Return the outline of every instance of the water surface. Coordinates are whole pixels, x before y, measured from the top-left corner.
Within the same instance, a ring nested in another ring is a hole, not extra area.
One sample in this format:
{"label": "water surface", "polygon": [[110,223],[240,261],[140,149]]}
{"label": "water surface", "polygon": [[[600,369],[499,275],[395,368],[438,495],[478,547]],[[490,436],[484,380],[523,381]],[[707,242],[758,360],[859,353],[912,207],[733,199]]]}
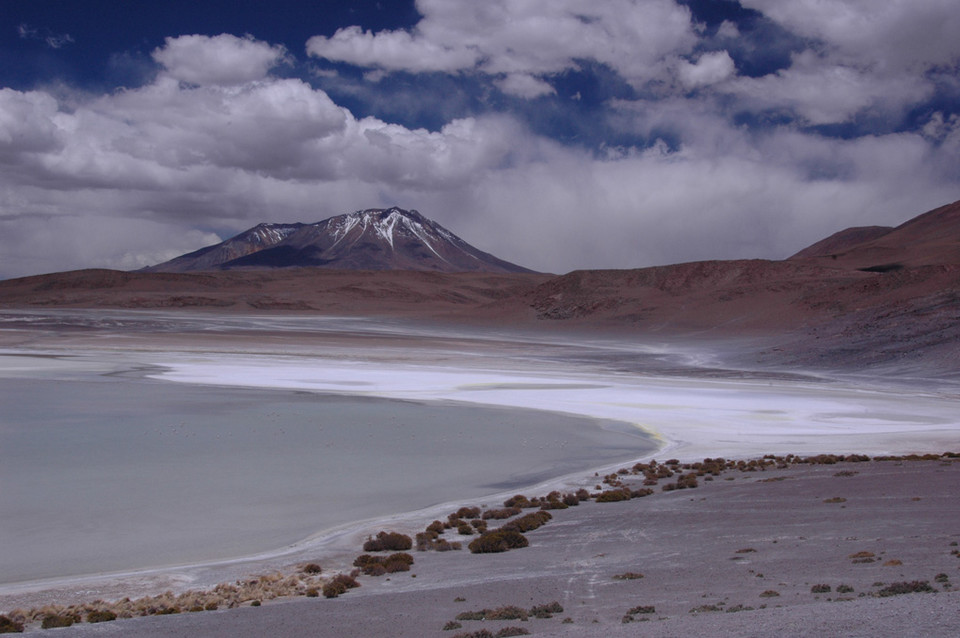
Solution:
{"label": "water surface", "polygon": [[622,424],[533,410],[490,408],[451,403],[428,403],[278,390],[209,387],[150,380],[133,375],[75,371],[51,379],[48,366],[39,366],[34,378],[0,378],[0,549],[1,583],[216,560],[281,548],[326,528],[371,517],[413,510],[454,499],[468,499],[646,453],[653,445],[638,430]]}

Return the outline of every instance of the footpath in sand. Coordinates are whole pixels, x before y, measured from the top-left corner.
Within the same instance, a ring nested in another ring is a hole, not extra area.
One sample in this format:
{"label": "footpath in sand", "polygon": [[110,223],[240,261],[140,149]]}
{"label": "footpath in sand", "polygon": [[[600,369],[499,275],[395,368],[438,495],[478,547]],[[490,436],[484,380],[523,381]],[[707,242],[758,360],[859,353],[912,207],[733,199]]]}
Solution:
{"label": "footpath in sand", "polygon": [[[489,636],[503,635],[586,636],[795,635],[889,636],[893,635],[956,636],[960,627],[960,512],[960,458],[938,458],[790,464],[746,465],[714,474],[701,466],[696,488],[662,490],[698,468],[673,466],[673,477],[662,478],[649,495],[618,502],[585,501],[569,509],[550,510],[553,519],[527,534],[529,547],[492,554],[472,554],[454,527],[442,537],[465,544],[462,551],[413,551],[412,571],[357,578],[361,586],[335,598],[292,598],[264,601],[262,606],[126,619],[96,624],[78,624],[56,633],[67,636],[135,635],[140,636]],[[631,490],[642,490],[645,477],[625,469],[623,474],[591,478],[593,494],[617,489],[619,480]],[[350,557],[342,557],[339,565],[324,565],[324,576],[349,568]],[[553,610],[550,618],[539,618],[529,612],[544,605]]]}

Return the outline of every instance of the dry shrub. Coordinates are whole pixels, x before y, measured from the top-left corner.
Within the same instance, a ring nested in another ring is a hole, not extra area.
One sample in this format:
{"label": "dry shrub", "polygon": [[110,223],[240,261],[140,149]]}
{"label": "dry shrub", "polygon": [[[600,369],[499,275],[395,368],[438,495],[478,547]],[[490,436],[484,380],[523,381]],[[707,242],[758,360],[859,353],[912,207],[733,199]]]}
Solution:
{"label": "dry shrub", "polygon": [[474,540],[467,546],[471,553],[497,553],[528,546],[529,542],[525,536],[519,532],[514,530],[505,530],[499,529],[483,534]]}
{"label": "dry shrub", "polygon": [[914,581],[910,582],[902,582],[892,583],[876,592],[875,596],[884,597],[914,593],[928,593],[938,591],[926,581]]}
{"label": "dry shrub", "polygon": [[526,609],[511,605],[509,605],[486,612],[485,617],[486,620],[527,620],[529,615]]}
{"label": "dry shrub", "polygon": [[628,488],[615,488],[617,489],[606,490],[601,492],[596,495],[595,499],[597,503],[603,503],[616,502],[628,500],[631,498],[631,490]]}
{"label": "dry shrub", "polygon": [[65,614],[47,614],[43,619],[41,625],[42,629],[69,627],[79,620],[79,619],[71,615]]}
{"label": "dry shrub", "polygon": [[375,538],[371,538],[366,541],[363,546],[363,550],[367,552],[374,551],[403,551],[411,549],[413,545],[412,539],[407,535],[395,532],[380,531]]}
{"label": "dry shrub", "polygon": [[517,507],[506,507],[502,509],[494,509],[483,512],[482,517],[483,520],[494,519],[505,519],[510,518],[521,513],[521,509]]}
{"label": "dry shrub", "polygon": [[[93,610],[88,613],[86,620],[87,623],[96,623],[113,621],[117,619],[117,614],[109,610]],[[202,610],[201,606],[200,610]]]}
{"label": "dry shrub", "polygon": [[540,511],[529,513],[511,521],[503,525],[500,529],[506,531],[528,532],[536,529],[552,519],[552,515],[548,511],[540,510]]}
{"label": "dry shrub", "polygon": [[542,605],[532,607],[529,612],[531,616],[543,619],[552,618],[552,615],[556,613],[562,613],[564,610],[560,603],[556,601],[552,601],[552,602]]}
{"label": "dry shrub", "polygon": [[482,609],[484,610],[461,612],[455,618],[456,621],[475,621],[484,620],[490,611],[489,609]]}
{"label": "dry shrub", "polygon": [[505,508],[529,508],[534,506],[533,502],[524,495],[518,494],[505,500],[503,504]]}
{"label": "dry shrub", "polygon": [[24,631],[24,627],[22,623],[14,620],[5,615],[0,615],[0,633],[20,633]]}
{"label": "dry shrub", "polygon": [[824,593],[828,593],[832,591],[831,585],[826,584],[816,584],[811,587],[811,593],[817,593],[815,594]]}

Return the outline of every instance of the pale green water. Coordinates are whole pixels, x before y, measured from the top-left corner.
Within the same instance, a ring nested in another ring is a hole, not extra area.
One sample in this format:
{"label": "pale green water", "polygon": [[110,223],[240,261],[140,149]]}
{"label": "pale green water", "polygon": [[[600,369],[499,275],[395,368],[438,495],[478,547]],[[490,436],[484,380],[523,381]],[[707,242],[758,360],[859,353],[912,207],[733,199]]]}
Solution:
{"label": "pale green water", "polygon": [[642,455],[655,447],[633,427],[545,412],[322,395],[297,392],[202,387],[76,371],[59,380],[40,370],[31,378],[0,378],[0,583],[206,561],[279,549],[329,527],[376,516],[413,510],[454,499],[467,499]]}

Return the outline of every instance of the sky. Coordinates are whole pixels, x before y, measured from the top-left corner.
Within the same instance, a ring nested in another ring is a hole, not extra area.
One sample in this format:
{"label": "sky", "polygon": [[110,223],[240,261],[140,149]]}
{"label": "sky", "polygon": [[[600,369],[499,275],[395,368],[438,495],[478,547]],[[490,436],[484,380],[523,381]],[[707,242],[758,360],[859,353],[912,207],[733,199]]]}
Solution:
{"label": "sky", "polygon": [[955,0],[424,0],[410,1],[194,0],[0,0],[0,278],[93,267],[133,270],[225,239],[261,222],[313,222],[356,210],[395,206],[418,210],[481,249],[538,271],[561,273],[583,268],[633,268],[697,260],[748,258],[782,259],[829,234],[850,226],[893,225],[960,198],[960,16]]}

